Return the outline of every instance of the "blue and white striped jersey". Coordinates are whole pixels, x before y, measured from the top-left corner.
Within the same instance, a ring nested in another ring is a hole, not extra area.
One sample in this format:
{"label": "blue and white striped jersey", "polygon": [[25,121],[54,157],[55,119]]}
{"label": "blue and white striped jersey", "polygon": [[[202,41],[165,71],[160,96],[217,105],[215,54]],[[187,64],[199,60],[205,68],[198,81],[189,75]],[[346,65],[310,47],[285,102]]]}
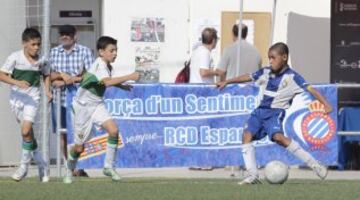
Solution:
{"label": "blue and white striped jersey", "polygon": [[253,80],[260,88],[260,103],[259,108],[276,108],[285,109],[289,108],[293,99],[295,95],[307,90],[308,83],[304,79],[304,78],[288,66],[287,66],[278,73],[277,74],[272,72],[271,67],[265,67],[249,75]]}

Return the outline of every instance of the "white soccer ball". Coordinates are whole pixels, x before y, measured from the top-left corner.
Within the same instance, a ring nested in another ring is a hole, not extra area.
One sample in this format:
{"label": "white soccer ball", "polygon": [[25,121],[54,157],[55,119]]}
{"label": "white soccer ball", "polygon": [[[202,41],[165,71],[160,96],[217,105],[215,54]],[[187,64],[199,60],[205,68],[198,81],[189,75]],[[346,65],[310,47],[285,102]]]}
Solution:
{"label": "white soccer ball", "polygon": [[265,177],[267,181],[271,184],[282,184],[287,180],[289,172],[289,166],[284,163],[280,161],[276,160],[268,163],[267,164],[265,167]]}

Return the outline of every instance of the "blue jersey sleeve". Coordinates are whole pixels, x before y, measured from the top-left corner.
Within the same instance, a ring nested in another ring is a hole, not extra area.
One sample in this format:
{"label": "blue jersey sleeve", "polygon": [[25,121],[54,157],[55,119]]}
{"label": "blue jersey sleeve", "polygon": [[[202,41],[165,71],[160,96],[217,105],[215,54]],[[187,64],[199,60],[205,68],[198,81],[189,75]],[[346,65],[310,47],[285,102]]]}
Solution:
{"label": "blue jersey sleeve", "polygon": [[254,82],[255,81],[258,80],[260,76],[264,74],[264,68],[262,68],[257,71],[251,74],[250,75],[250,76]]}
{"label": "blue jersey sleeve", "polygon": [[301,88],[305,91],[307,90],[307,88],[309,85],[301,75],[297,73],[294,73],[294,82]]}

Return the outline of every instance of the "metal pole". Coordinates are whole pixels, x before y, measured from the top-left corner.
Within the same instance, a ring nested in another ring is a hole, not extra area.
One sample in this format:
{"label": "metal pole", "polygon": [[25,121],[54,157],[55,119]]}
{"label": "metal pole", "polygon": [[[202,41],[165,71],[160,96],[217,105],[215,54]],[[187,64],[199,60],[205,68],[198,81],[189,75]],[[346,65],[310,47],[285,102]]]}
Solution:
{"label": "metal pole", "polygon": [[360,131],[338,131],[338,135],[341,136],[360,136]]}
{"label": "metal pole", "polygon": [[270,47],[273,43],[274,31],[275,26],[276,14],[277,0],[274,0],[273,4],[272,13],[271,33],[270,34],[269,45]]}
{"label": "metal pole", "polygon": [[[236,76],[240,75],[239,74],[241,59],[241,46],[240,46],[242,38],[241,36],[242,30],[242,24],[243,18],[242,20],[243,12],[243,0],[240,0],[239,3],[239,11],[238,28],[238,38],[237,55],[237,59]],[[231,176],[235,176],[235,167],[233,166],[231,166]]]}
{"label": "metal pole", "polygon": [[61,88],[57,88],[56,103],[56,127],[57,145],[57,154],[56,158],[57,176],[60,177],[61,177],[61,135],[62,137],[61,128]]}
{"label": "metal pole", "polygon": [[360,84],[356,83],[337,83],[336,86],[338,88],[360,88]]}
{"label": "metal pole", "polygon": [[242,39],[241,35],[242,29],[242,24],[243,18],[242,20],[243,12],[243,0],[241,0],[239,1],[240,5],[239,10],[238,29],[239,30],[238,33],[239,33],[238,36],[238,41],[237,56],[238,54],[237,59],[236,77],[237,76],[239,75],[239,71],[241,59],[240,60],[241,53],[241,49],[240,44]]}
{"label": "metal pole", "polygon": [[188,43],[188,50],[187,52],[190,57],[191,55],[193,50],[193,46],[197,41],[197,37],[194,42],[192,39],[192,35],[193,21],[193,0],[188,0],[188,20],[187,18],[188,26],[188,31],[187,35]]}
{"label": "metal pole", "polygon": [[[43,107],[42,116],[42,132],[41,130],[42,136],[42,151],[43,157],[46,163],[49,163],[49,130],[48,109],[48,105],[49,105],[47,97],[45,91],[45,84],[43,84],[42,107]],[[44,14],[43,16],[42,39],[42,46],[43,50],[42,51],[45,58],[47,60],[49,56],[50,44],[50,0],[44,0],[43,3],[43,10]]]}

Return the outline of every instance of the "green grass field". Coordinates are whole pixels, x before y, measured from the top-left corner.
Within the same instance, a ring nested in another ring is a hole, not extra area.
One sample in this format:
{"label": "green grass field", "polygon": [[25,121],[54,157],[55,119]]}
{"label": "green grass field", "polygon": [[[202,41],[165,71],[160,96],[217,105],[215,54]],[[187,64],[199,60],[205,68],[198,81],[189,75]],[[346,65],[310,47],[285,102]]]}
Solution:
{"label": "green grass field", "polygon": [[74,183],[70,185],[63,184],[60,179],[56,179],[46,184],[40,183],[34,178],[28,178],[23,181],[18,183],[6,178],[0,178],[0,200],[15,200],[19,199],[30,200],[68,200],[72,199],[81,200],[106,200],[110,199],[133,200],[218,200],[239,199],[266,200],[288,200],[292,199],[319,200],[355,200],[360,199],[360,181],[344,181],[340,180],[336,181],[304,180],[291,180],[282,185],[272,185],[265,183],[260,185],[238,186],[236,180],[214,179],[177,179],[155,178],[130,178],[116,183],[104,178],[90,178],[76,179]]}

